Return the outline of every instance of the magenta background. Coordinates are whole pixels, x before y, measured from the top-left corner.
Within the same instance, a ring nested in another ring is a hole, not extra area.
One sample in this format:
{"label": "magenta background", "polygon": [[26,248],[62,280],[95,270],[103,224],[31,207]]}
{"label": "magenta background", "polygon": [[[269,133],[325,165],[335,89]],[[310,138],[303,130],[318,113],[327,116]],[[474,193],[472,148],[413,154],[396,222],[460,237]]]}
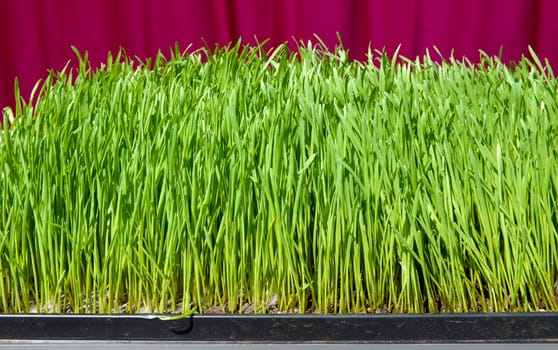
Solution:
{"label": "magenta background", "polygon": [[191,42],[194,48],[201,46],[201,37],[211,45],[215,43],[225,44],[241,37],[248,42],[270,38],[273,45],[293,38],[307,40],[317,33],[331,48],[337,43],[336,32],[340,33],[345,46],[353,52],[353,57],[362,57],[369,44],[374,48],[386,48],[389,53],[402,43],[401,54],[413,58],[435,45],[447,56],[453,48],[456,58],[465,55],[474,61],[478,56],[479,48],[496,56],[503,45],[504,60],[515,60],[528,53],[527,45],[533,46],[539,56],[548,58],[556,71],[558,64],[558,0],[552,0],[330,0],[89,0],[0,0],[0,107],[13,104],[13,83],[15,77],[19,77],[23,95],[28,96],[35,81],[46,76],[48,68],[61,69],[74,55],[70,46],[75,45],[81,50],[88,50],[94,65],[104,60],[109,50],[115,52],[122,45],[129,54],[142,57],[153,56],[160,49],[166,54],[176,41],[184,48]]}

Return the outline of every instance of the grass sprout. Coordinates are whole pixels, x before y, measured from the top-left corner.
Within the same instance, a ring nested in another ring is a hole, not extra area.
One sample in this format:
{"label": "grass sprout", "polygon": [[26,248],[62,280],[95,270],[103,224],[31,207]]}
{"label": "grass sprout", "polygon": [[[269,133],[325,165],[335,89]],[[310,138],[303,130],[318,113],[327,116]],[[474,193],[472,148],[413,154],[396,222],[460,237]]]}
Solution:
{"label": "grass sprout", "polygon": [[141,63],[120,52],[95,70],[77,50],[78,68],[50,72],[28,104],[18,95],[15,110],[6,109],[0,143],[0,312],[81,313],[156,313],[187,314],[216,307],[225,312],[239,313],[249,303],[256,312],[330,313],[391,312],[401,313],[558,310],[558,82],[550,68],[533,55],[511,66],[483,53],[479,64],[449,59],[439,62],[428,55],[414,61],[371,51],[366,62],[351,61],[342,46],[330,52],[321,45],[301,45],[295,52],[282,45],[273,49],[239,43],[191,52],[176,48],[167,59],[162,53]]}

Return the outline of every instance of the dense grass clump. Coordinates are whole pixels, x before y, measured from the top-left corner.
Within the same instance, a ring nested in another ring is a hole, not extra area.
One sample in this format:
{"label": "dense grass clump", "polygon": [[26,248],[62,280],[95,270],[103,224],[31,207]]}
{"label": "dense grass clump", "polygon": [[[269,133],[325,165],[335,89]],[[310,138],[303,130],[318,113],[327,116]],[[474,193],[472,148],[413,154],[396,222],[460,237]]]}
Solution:
{"label": "dense grass clump", "polygon": [[283,46],[270,50],[238,44],[230,47],[174,54],[137,64],[125,56],[110,57],[100,69],[90,70],[87,58],[80,58],[80,69],[52,72],[38,90],[36,103],[19,102],[14,112],[15,122],[8,129],[8,109],[0,143],[0,312],[186,312],[219,306],[223,311],[240,312],[249,305],[257,312],[448,312],[557,310],[558,266],[558,79],[534,57],[508,67],[496,58],[483,56],[480,64],[452,60],[436,63],[428,56],[416,61],[372,53],[366,63],[351,61],[341,47],[332,52],[307,45],[293,53]]}

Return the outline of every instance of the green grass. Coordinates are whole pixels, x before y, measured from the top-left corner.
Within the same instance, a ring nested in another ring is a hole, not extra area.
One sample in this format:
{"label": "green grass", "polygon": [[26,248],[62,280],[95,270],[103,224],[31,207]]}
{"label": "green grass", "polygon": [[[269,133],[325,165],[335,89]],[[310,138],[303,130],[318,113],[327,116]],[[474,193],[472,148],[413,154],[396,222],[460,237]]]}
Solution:
{"label": "green grass", "polygon": [[[450,59],[437,64],[428,55],[417,61],[370,52],[367,63],[352,62],[340,47],[333,52],[309,45],[291,53],[284,45],[270,51],[240,44],[182,54],[177,48],[168,59],[161,55],[142,63],[120,54],[109,58],[100,69],[90,70],[87,58],[79,55],[79,69],[51,73],[35,90],[36,103],[19,101],[14,111],[6,110],[0,144],[0,312],[123,312],[186,313],[218,305],[228,312],[240,312],[245,303],[252,303],[257,313],[270,311],[270,301],[276,298],[278,311],[355,313],[382,310],[400,313],[557,310],[558,252],[558,79],[534,56],[511,67],[483,54],[479,65]],[[7,119],[13,113],[15,123],[8,129]]]}

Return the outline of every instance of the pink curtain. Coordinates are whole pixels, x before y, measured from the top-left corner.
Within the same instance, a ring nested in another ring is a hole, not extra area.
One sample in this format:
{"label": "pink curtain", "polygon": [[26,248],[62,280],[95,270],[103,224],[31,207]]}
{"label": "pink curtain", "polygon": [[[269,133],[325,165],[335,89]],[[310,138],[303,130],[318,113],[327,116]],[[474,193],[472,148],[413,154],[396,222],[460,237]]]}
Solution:
{"label": "pink curtain", "polygon": [[0,107],[13,104],[13,80],[18,77],[24,97],[28,96],[35,81],[46,76],[48,68],[61,69],[74,56],[71,45],[88,51],[94,66],[105,60],[108,51],[117,51],[122,45],[129,54],[142,57],[153,56],[160,49],[166,54],[177,41],[183,49],[192,42],[194,48],[202,46],[202,39],[211,45],[216,43],[225,44],[241,37],[246,42],[254,43],[269,38],[273,45],[287,41],[312,39],[316,33],[332,48],[337,44],[337,32],[356,58],[362,58],[370,43],[372,48],[385,49],[391,54],[400,43],[402,54],[408,57],[424,54],[425,49],[435,46],[446,56],[452,52],[457,57],[467,56],[474,62],[480,49],[497,56],[502,46],[504,60],[517,60],[527,52],[528,45],[533,46],[540,57],[547,57],[554,67],[558,67],[558,0],[392,0],[172,0],[0,0]]}

